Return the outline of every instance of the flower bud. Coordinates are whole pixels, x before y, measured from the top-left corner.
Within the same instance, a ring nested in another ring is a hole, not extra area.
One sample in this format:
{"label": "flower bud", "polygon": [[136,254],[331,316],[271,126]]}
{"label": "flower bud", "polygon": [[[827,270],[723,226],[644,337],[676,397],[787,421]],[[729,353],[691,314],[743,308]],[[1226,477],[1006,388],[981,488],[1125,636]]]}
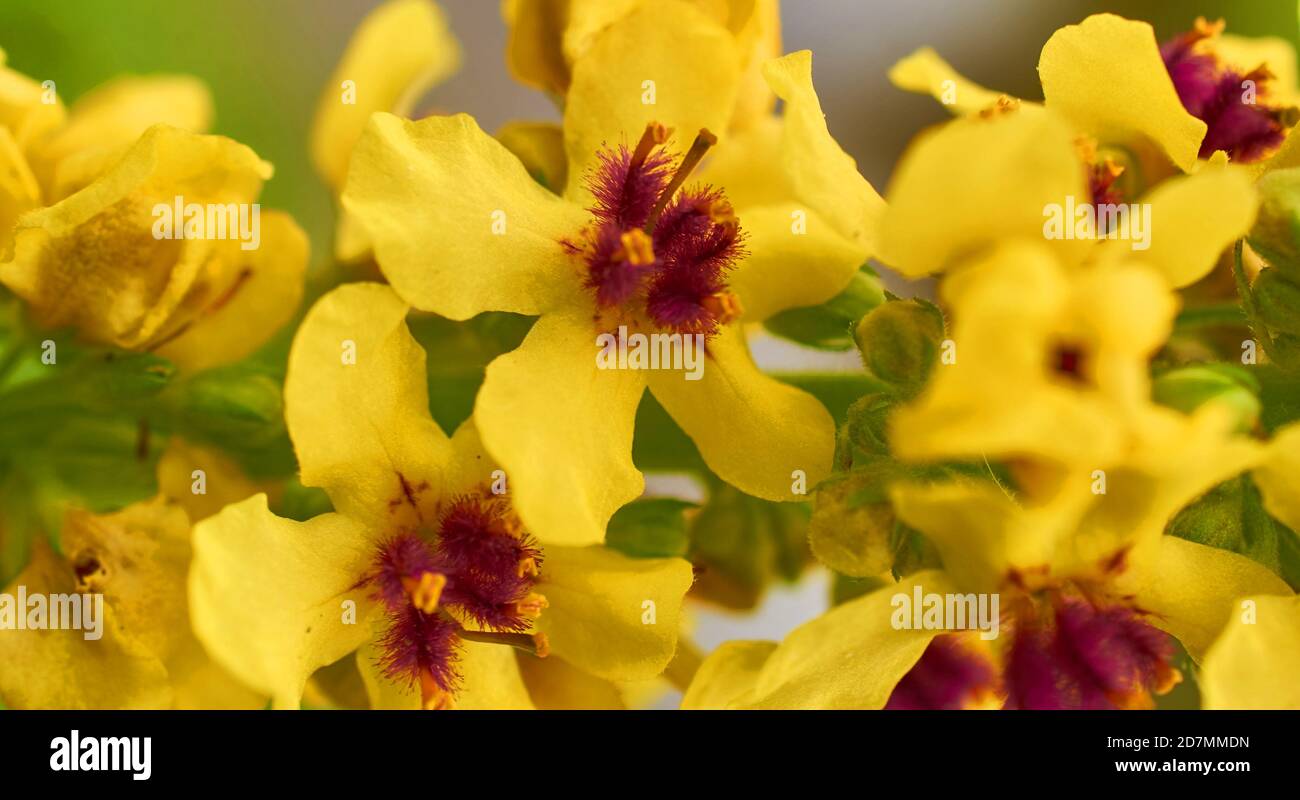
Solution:
{"label": "flower bud", "polygon": [[1221,364],[1205,364],[1178,368],[1162,374],[1154,380],[1152,390],[1154,401],[1189,414],[1207,401],[1225,405],[1233,411],[1239,431],[1248,431],[1254,427],[1259,417],[1261,406],[1258,396],[1258,384],[1247,370],[1231,365]]}
{"label": "flower bud", "polygon": [[890,384],[903,396],[912,396],[924,385],[938,357],[944,330],[943,314],[932,303],[914,299],[889,301],[875,308],[860,321],[855,330],[855,338],[867,370],[881,380]]}

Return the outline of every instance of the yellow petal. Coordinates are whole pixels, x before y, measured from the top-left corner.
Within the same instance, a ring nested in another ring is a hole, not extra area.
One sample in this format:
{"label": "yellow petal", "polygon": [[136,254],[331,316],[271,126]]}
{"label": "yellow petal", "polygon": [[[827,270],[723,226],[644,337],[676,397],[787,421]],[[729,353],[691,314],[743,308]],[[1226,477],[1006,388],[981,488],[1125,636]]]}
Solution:
{"label": "yellow petal", "polygon": [[516,652],[513,648],[501,645],[470,642],[465,642],[460,659],[462,682],[456,694],[453,707],[462,710],[532,710],[534,706],[519,670]]}
{"label": "yellow petal", "polygon": [[40,189],[19,146],[8,129],[0,125],[0,260],[7,258],[12,242],[14,226],[21,215],[41,203]]}
{"label": "yellow petal", "polygon": [[602,543],[608,518],[620,507],[641,494],[645,481],[632,464],[631,449],[636,409],[645,386],[645,374],[639,370],[597,369],[596,329],[588,316],[579,312],[551,313],[540,318],[518,349],[495,359],[487,368],[485,379],[476,401],[474,419],[486,448],[507,474],[514,504],[527,529],[545,543],[577,545]]}
{"label": "yellow petal", "polygon": [[[925,391],[917,399],[894,412],[889,421],[890,443],[897,455],[908,460],[1020,458],[1030,455],[1056,463],[1102,465],[1114,459],[1123,442],[1122,407],[1097,390],[1064,384],[1050,373],[1050,364],[1056,342],[1079,336],[1089,345],[1099,338],[1072,297],[1072,280],[1046,247],[1025,242],[1005,244],[944,282],[943,290],[954,315],[955,362],[939,366]],[[1141,307],[1151,318],[1168,320],[1174,306],[1151,301]],[[1126,359],[1135,368],[1145,369],[1147,352]],[[1124,286],[1146,286],[1135,281]],[[1157,279],[1150,282],[1163,291]]]}
{"label": "yellow petal", "polygon": [[563,132],[559,125],[551,123],[512,121],[502,126],[495,135],[498,141],[519,159],[530,175],[547,188],[556,193],[562,192],[567,180],[567,164],[564,151]]}
{"label": "yellow petal", "polygon": [[1011,570],[1030,571],[1051,563],[1055,544],[1063,533],[1073,533],[1070,523],[1073,518],[1064,508],[1045,511],[1023,509],[991,483],[962,482],[932,485],[898,484],[890,492],[898,519],[925,535],[938,549],[948,572],[956,584],[970,591],[999,591]]}
{"label": "yellow petal", "polygon": [[1134,600],[1137,606],[1152,615],[1152,622],[1178,638],[1194,659],[1199,660],[1239,609],[1238,600],[1250,595],[1292,595],[1290,588],[1271,571],[1253,560],[1231,552],[1169,536],[1160,538],[1159,554],[1144,572]]}
{"label": "yellow petal", "polygon": [[461,51],[440,7],[429,0],[390,0],[371,11],[355,31],[318,102],[311,135],[311,153],[315,167],[330,186],[338,190],[344,186],[351,154],[372,112],[386,112],[405,115],[426,91],[449,76],[460,66]]}
{"label": "yellow petal", "polygon": [[1295,103],[1300,85],[1298,77],[1296,51],[1291,42],[1285,38],[1273,36],[1249,37],[1224,33],[1214,40],[1214,53],[1226,65],[1235,68],[1243,75],[1264,64],[1275,79],[1269,83],[1268,100],[1286,103]]}
{"label": "yellow petal", "polygon": [[[67,122],[57,133],[38,147],[37,158],[47,186],[67,186],[76,182],[59,178],[60,163],[74,155],[81,164],[77,171],[88,176],[97,169],[85,167],[87,160],[93,159],[99,171],[111,165],[113,157],[131,145],[151,126],[161,123],[195,133],[208,131],[213,115],[212,99],[205,85],[194,77],[179,75],[156,75],[143,77],[122,77],[104,84],[81,96],[71,107]],[[65,192],[54,196],[60,200]]]}
{"label": "yellow petal", "polygon": [[922,47],[893,65],[888,74],[889,79],[896,87],[909,91],[930,95],[944,104],[952,113],[962,115],[974,113],[993,106],[1002,95],[968,80],[961,75],[930,47]]}
{"label": "yellow petal", "polygon": [[763,63],[782,54],[782,42],[779,0],[729,0],[725,3],[727,14],[726,24],[736,35],[738,47],[746,61],[742,75],[734,114],[731,123],[732,130],[744,130],[769,119],[777,98],[763,76]]}
{"label": "yellow petal", "polygon": [[683,372],[666,370],[650,372],[650,387],[655,396],[682,429],[691,436],[708,466],[722,479],[749,494],[773,501],[795,501],[808,499],[795,491],[797,486],[812,487],[830,472],[836,426],[830,414],[813,396],[761,372],[750,355],[742,328],[731,324],[709,340],[700,380],[687,380]]}
{"label": "yellow petal", "polygon": [[460,115],[409,122],[388,114],[374,114],[355,150],[343,203],[372,241],[378,263],[395,290],[414,306],[456,319],[466,319],[489,309],[539,315],[578,291],[579,271],[560,241],[575,236],[589,218],[584,210],[557,197],[538,184],[508,150],[481,130],[471,117]]}
{"label": "yellow petal", "polygon": [[750,208],[791,203],[796,197],[793,183],[784,166],[783,152],[785,126],[782,119],[769,116],[740,131],[735,132],[709,154],[699,169],[700,181],[723,188],[730,202],[743,213]]}
{"label": "yellow petal", "polygon": [[[1045,205],[1063,206],[1071,196],[1079,203],[1088,197],[1083,168],[1076,155],[1072,130],[1053,114],[1023,110],[986,119],[975,117],[959,119],[922,134],[908,150],[895,171],[888,191],[889,203],[881,218],[880,258],[906,276],[914,277],[952,268],[956,262],[1009,237],[1044,241]],[[1048,243],[1056,250],[1078,260],[1091,241],[1055,240]]]}
{"label": "yellow petal", "polygon": [[173,435],[158,461],[157,474],[160,494],[177,502],[186,512],[191,521],[196,522],[217,513],[225,506],[245,499],[260,491],[254,483],[245,476],[239,466],[223,452],[215,448],[196,445]]}
{"label": "yellow petal", "polygon": [[506,0],[503,4],[503,13],[509,30],[506,48],[506,62],[512,76],[522,83],[555,95],[563,95],[568,88],[569,73],[562,47],[562,36],[568,20],[569,0]]}
{"label": "yellow petal", "polygon": [[[25,149],[65,123],[66,110],[54,87],[46,88],[39,82],[11,69],[0,66],[0,126],[8,129],[17,143]],[[54,102],[46,103],[47,98]]]}
{"label": "yellow petal", "polygon": [[832,298],[845,288],[869,255],[865,248],[835,231],[826,220],[815,212],[792,205],[745,208],[740,217],[740,225],[747,235],[746,248],[748,254],[728,278],[728,287],[739,296],[744,322],[759,322],[787,308],[820,304]]}
{"label": "yellow petal", "polygon": [[297,709],[305,683],[314,671],[353,651],[370,636],[367,615],[373,607],[357,585],[373,559],[377,533],[338,513],[325,514],[304,523],[278,518],[268,510],[266,496],[259,494],[197,524],[194,530],[194,558],[189,578],[189,600],[194,631],[213,658],[249,687],[271,696],[276,708]]}
{"label": "yellow petal", "polygon": [[1104,142],[1129,142],[1139,135],[1161,146],[1172,162],[1186,172],[1193,169],[1207,125],[1190,114],[1182,104],[1162,60],[1151,24],[1102,13],[1087,18],[1082,23],[1058,29],[1044,46],[1037,66],[1047,107],[1058,112],[1087,133]]}
{"label": "yellow petal", "polygon": [[1297,485],[1296,476],[1300,474],[1300,423],[1294,423],[1278,430],[1269,445],[1265,459],[1254,472],[1253,476],[1261,492],[1264,505],[1269,514],[1300,535],[1300,485]]}
{"label": "yellow petal", "polygon": [[690,563],[680,558],[634,559],[607,548],[547,546],[537,589],[550,603],[535,624],[538,630],[547,635],[553,653],[592,675],[612,681],[632,681],[648,679],[661,673],[673,656],[676,646],[683,599],[694,578]]}
{"label": "yellow petal", "polygon": [[682,710],[717,710],[724,709],[753,690],[763,665],[778,647],[777,643],[761,641],[729,641],[722,644],[703,661],[686,691],[681,704]]}
{"label": "yellow petal", "polygon": [[1257,201],[1249,171],[1235,167],[1206,168],[1193,175],[1178,177],[1161,182],[1154,191],[1141,199],[1149,205],[1149,250],[1132,250],[1132,242],[1107,242],[1107,246],[1130,252],[1132,257],[1155,267],[1173,287],[1187,286],[1208,274],[1218,262],[1220,255],[1249,230],[1254,221]]}
{"label": "yellow petal", "polygon": [[[87,641],[84,630],[20,630],[0,627],[0,700],[12,709],[158,709],[171,707],[173,698],[165,665],[143,643],[125,633],[110,603],[102,604],[102,638]],[[25,587],[29,597],[34,594],[70,594],[78,591],[73,565],[55,555],[42,540],[34,547],[30,563],[2,593],[16,599],[19,587]]]}
{"label": "yellow petal", "polygon": [[827,129],[824,115],[812,83],[812,52],[804,50],[767,62],[763,68],[764,76],[775,93],[784,103],[784,123],[783,162],[798,199],[820,214],[841,234],[869,250],[875,251],[879,238],[879,224],[885,205],[879,194],[858,172],[855,161],[841,149]]}
{"label": "yellow petal", "polygon": [[1300,672],[1300,597],[1260,596],[1242,599],[1224,630],[1206,654],[1199,680],[1205,709],[1300,710],[1300,682],[1295,678]]}
{"label": "yellow petal", "polygon": [[701,127],[723,137],[736,100],[741,66],[733,35],[696,8],[676,0],[657,3],[642,5],[598,32],[582,58],[573,65],[572,82],[566,100],[563,126],[569,167],[566,195],[585,204],[589,194],[583,184],[601,146],[634,145],[649,122],[657,122],[674,129],[674,148],[685,152]]}
{"label": "yellow petal", "polygon": [[326,489],[337,509],[383,532],[432,522],[450,450],[449,441],[429,415],[424,352],[406,328],[407,305],[388,287],[373,282],[343,285],[318,300],[299,327],[290,352],[285,387],[286,422],[297,453],[302,483]]}
{"label": "yellow petal", "polygon": [[260,247],[251,251],[231,249],[228,257],[237,262],[235,268],[224,271],[232,275],[228,286],[211,288],[206,296],[210,299],[183,333],[156,350],[187,371],[197,371],[239,360],[251,354],[267,341],[295,315],[301,298],[308,260],[309,242],[305,233],[287,213],[276,211],[261,213]]}
{"label": "yellow petal", "polygon": [[[932,638],[941,631],[895,629],[891,621],[894,614],[892,599],[897,594],[910,595],[916,585],[924,592],[945,593],[954,589],[943,573],[926,571],[838,606],[795,630],[765,659],[751,690],[729,701],[728,708],[797,709],[878,709],[884,706],[897,683],[920,658]],[[748,656],[757,657],[761,652],[754,650]]]}
{"label": "yellow petal", "polygon": [[624,710],[626,706],[618,687],[613,683],[593,676],[575,667],[554,654],[541,658],[519,653],[517,657],[520,670],[531,698],[538,708],[545,710]]}
{"label": "yellow petal", "polygon": [[194,320],[196,291],[223,281],[232,265],[225,256],[239,245],[233,240],[156,238],[153,230],[164,219],[154,214],[156,206],[174,207],[177,196],[187,204],[249,204],[255,199],[271,169],[246,147],[224,137],[197,135],[159,124],[147,131],[117,164],[88,187],[54,205],[30,212],[21,219],[15,234],[13,261],[0,265],[0,280],[27,301],[39,323],[47,327],[76,326],[87,339],[140,349],[164,339]]}

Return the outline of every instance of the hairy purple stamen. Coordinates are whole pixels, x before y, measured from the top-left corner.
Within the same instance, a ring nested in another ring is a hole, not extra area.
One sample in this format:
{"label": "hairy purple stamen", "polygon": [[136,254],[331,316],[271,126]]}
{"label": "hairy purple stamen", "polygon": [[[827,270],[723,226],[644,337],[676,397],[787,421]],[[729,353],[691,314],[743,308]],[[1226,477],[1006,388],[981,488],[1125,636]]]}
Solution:
{"label": "hairy purple stamen", "polygon": [[586,266],[585,284],[593,291],[598,308],[629,310],[654,327],[675,332],[711,334],[740,311],[727,286],[727,273],[744,256],[743,235],[723,191],[707,186],[681,190],[682,183],[716,140],[703,130],[680,162],[662,149],[668,132],[652,122],[633,151],[624,146],[599,152],[597,165],[587,184],[597,201],[591,210],[594,225],[585,232],[583,246],[571,245],[572,251],[581,254]]}

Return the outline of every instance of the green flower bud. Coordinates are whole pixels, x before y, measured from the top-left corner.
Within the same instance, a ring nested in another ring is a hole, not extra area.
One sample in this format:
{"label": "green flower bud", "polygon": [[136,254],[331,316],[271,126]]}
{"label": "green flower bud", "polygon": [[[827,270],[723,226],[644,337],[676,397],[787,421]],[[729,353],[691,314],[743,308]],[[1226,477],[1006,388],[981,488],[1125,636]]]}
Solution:
{"label": "green flower bud", "polygon": [[1294,279],[1300,280],[1300,167],[1273,171],[1263,176],[1257,183],[1260,205],[1255,224],[1247,236],[1250,246],[1273,266]]}
{"label": "green flower bud", "polygon": [[1272,331],[1294,334],[1300,334],[1300,285],[1289,279],[1275,268],[1264,268],[1254,282],[1251,291],[1257,306],[1260,320]]}
{"label": "green flower bud", "polygon": [[1233,410],[1239,432],[1254,429],[1261,411],[1258,383],[1246,369],[1226,364],[1207,364],[1177,368],[1162,374],[1154,380],[1152,390],[1154,401],[1188,414],[1208,401],[1223,404]]}
{"label": "green flower bud", "polygon": [[897,392],[905,396],[913,395],[924,385],[938,357],[944,331],[944,321],[940,310],[928,301],[914,300],[892,300],[875,308],[860,321],[855,330],[855,339],[861,352],[865,368],[874,376],[894,386]]}
{"label": "green flower bud", "polygon": [[267,374],[236,365],[201,372],[178,387],[175,410],[178,423],[184,432],[239,449],[256,448],[284,435],[283,406],[280,382]]}

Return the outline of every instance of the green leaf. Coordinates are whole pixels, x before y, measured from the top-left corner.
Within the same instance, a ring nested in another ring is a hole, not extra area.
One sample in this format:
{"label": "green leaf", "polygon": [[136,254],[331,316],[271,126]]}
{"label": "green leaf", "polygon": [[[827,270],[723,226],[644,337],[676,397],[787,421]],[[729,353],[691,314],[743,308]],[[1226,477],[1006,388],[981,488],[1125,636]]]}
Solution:
{"label": "green leaf", "polygon": [[850,349],[853,345],[852,327],[866,314],[885,301],[885,294],[879,279],[870,269],[865,267],[855,274],[847,289],[822,305],[790,309],[779,313],[763,323],[767,330],[778,336],[815,349],[841,351]]}
{"label": "green leaf", "polygon": [[650,498],[633,502],[619,509],[608,522],[605,544],[629,556],[646,558],[661,557],[684,557],[691,547],[686,518],[687,512],[699,508],[696,504],[673,498]]}
{"label": "green leaf", "polygon": [[432,415],[442,429],[449,435],[472,414],[475,398],[484,378],[486,366],[497,356],[515,349],[520,345],[536,318],[503,312],[487,312],[462,322],[424,314],[413,314],[407,321],[412,334],[425,350],[430,409]]}
{"label": "green leaf", "polygon": [[1294,589],[1300,589],[1300,539],[1295,532],[1269,515],[1263,506],[1260,492],[1248,473],[1218,485],[1200,499],[1183,510],[1170,522],[1168,533],[1187,540],[1237,553],[1256,561],[1277,574]]}

